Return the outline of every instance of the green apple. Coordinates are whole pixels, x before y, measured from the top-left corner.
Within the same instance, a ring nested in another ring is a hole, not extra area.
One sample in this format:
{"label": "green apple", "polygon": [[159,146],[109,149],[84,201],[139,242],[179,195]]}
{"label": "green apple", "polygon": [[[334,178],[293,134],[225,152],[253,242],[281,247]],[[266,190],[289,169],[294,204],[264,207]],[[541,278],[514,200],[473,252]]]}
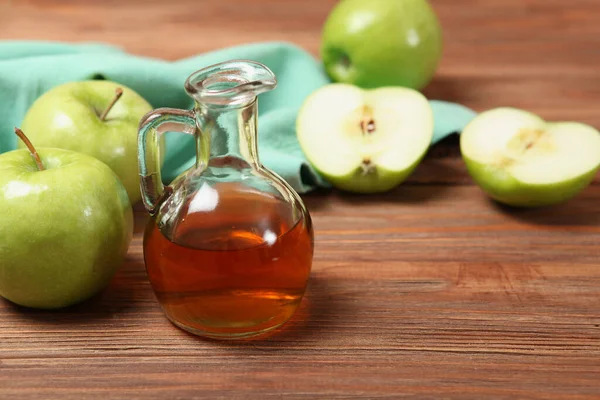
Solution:
{"label": "green apple", "polygon": [[335,82],[351,83],[366,88],[373,88],[387,86],[402,86],[419,90],[426,86],[434,75],[441,58],[443,45],[440,24],[433,10],[426,0],[342,0],[331,12],[325,24],[322,37],[321,56],[327,72]]}
{"label": "green apple", "polygon": [[596,129],[584,124],[572,122],[549,123],[529,112],[511,108],[499,108],[482,113],[471,122],[461,134],[460,145],[462,155],[470,174],[478,185],[490,196],[500,202],[514,206],[541,206],[561,203],[573,197],[591,183],[600,167],[600,134]]}
{"label": "green apple", "polygon": [[8,152],[0,155],[0,289],[0,296],[22,306],[47,309],[66,307],[87,299],[105,288],[123,261],[132,238],[133,224],[132,209],[126,192],[119,179],[109,167],[95,158],[79,153],[62,149],[40,148],[39,153],[42,170],[37,167],[29,151],[25,149]]}
{"label": "green apple", "polygon": [[335,186],[344,190],[362,193],[383,192],[391,189],[406,179],[424,156],[431,142],[434,124],[432,110],[426,98],[418,92],[409,88],[394,87],[365,90],[352,85],[339,83],[327,85],[309,96],[300,110],[297,120],[297,136],[302,149],[310,163],[328,180]]}
{"label": "green apple", "polygon": [[[55,87],[38,98],[28,111],[22,123],[22,128],[37,147],[50,147],[61,148],[84,153],[94,157],[111,167],[121,180],[126,189],[132,204],[136,203],[141,197],[139,182],[137,158],[137,137],[139,120],[153,108],[146,100],[132,90],[120,84],[108,81],[97,80],[72,82]],[[111,106],[115,98],[116,92],[121,87],[123,96]],[[108,110],[105,118],[101,118],[103,113]]]}

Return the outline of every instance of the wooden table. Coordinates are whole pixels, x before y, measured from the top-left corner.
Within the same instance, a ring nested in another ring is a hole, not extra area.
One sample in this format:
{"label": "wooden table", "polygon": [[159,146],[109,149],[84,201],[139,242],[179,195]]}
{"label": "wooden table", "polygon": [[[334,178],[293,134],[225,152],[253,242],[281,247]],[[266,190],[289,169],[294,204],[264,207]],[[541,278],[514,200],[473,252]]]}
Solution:
{"label": "wooden table", "polygon": [[[142,257],[140,233],[147,218],[140,209],[137,215],[137,233],[125,264],[104,294],[73,309],[56,312],[28,311],[0,301],[0,398],[46,399],[125,398],[169,399],[206,398],[246,399],[289,398],[453,398],[476,399],[493,398],[600,399],[600,185],[596,183],[577,198],[559,207],[519,211],[492,203],[471,183],[457,154],[456,139],[450,139],[435,148],[408,183],[385,195],[367,197],[331,192],[305,195],[316,228],[316,251],[310,287],[298,313],[283,329],[266,339],[228,344],[198,339],[172,326],[163,316],[147,283]],[[445,29],[446,53],[437,78],[426,91],[429,97],[461,102],[478,110],[504,105],[524,107],[551,119],[577,119],[600,127],[600,3],[596,0],[432,0]],[[38,38],[62,40],[102,40],[121,45],[131,52],[170,59],[250,41],[277,39],[293,41],[317,55],[320,27],[335,0],[128,1],[124,2],[0,0],[0,38]]]}

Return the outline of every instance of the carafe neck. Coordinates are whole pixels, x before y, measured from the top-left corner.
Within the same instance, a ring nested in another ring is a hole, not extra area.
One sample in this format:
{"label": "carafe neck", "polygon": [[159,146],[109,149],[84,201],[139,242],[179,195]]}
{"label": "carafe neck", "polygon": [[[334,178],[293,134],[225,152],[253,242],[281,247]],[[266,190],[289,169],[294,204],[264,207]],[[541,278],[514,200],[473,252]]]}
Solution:
{"label": "carafe neck", "polygon": [[255,96],[248,103],[240,105],[218,105],[197,103],[196,109],[199,132],[197,136],[197,167],[207,166],[216,167],[233,167],[237,169],[257,167],[259,163],[257,144],[257,101]]}
{"label": "carafe neck", "polygon": [[197,140],[197,169],[202,170],[207,167],[229,166],[238,170],[245,167],[254,167],[259,165],[256,134],[257,96],[274,88],[277,82],[273,73],[264,65],[257,62],[245,60],[235,60],[216,64],[195,72],[187,80],[185,84],[186,91],[196,102],[196,116],[199,132]]}

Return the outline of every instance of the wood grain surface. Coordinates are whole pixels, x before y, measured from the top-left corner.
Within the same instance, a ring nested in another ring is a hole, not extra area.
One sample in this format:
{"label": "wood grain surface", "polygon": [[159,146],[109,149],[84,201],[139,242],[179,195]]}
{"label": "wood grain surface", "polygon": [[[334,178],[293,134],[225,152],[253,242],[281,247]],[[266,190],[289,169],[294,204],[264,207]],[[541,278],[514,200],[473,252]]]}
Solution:
{"label": "wood grain surface", "polygon": [[[455,137],[435,147],[407,184],[381,196],[356,196],[333,191],[314,193],[304,196],[314,220],[317,246],[308,294],[292,321],[266,339],[230,343],[202,340],[173,327],[164,317],[147,282],[142,258],[141,233],[147,217],[137,206],[136,235],[126,262],[108,289],[93,300],[67,310],[50,313],[24,309],[0,301],[0,398],[49,399],[123,398],[172,399],[205,398],[244,399],[294,398],[555,399],[600,399],[600,185],[594,184],[569,203],[544,209],[516,210],[490,202],[469,179],[457,152]],[[600,127],[600,3],[596,0],[432,0],[445,29],[446,51],[438,76],[426,91],[429,97],[461,102],[478,110],[501,105],[524,107],[551,119],[575,119]],[[290,40],[317,54],[321,26],[334,0],[124,1],[0,1],[0,39],[105,40],[137,53],[172,60],[225,46],[261,40]]]}

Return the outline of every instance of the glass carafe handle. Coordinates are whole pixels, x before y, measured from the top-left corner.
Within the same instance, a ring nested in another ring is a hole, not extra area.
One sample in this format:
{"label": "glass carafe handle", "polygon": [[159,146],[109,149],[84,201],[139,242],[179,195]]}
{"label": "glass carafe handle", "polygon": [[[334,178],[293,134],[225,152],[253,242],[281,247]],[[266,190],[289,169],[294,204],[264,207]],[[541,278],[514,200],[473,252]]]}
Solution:
{"label": "glass carafe handle", "polygon": [[138,159],[141,191],[143,203],[145,207],[151,215],[155,214],[163,201],[170,193],[170,187],[163,187],[160,171],[162,158],[160,144],[161,135],[167,132],[180,132],[194,135],[196,131],[195,113],[191,110],[187,110],[167,108],[159,108],[145,115],[140,122],[138,136]]}

